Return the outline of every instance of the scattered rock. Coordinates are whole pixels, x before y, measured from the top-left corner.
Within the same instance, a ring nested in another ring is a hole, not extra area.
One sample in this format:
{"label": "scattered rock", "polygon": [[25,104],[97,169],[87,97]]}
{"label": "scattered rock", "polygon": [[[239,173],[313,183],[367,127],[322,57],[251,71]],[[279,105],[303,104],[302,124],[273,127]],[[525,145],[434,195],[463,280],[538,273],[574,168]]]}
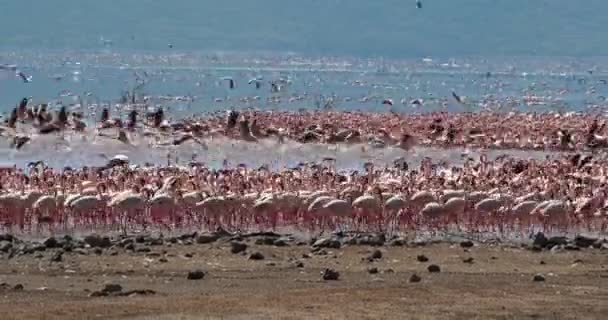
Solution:
{"label": "scattered rock", "polygon": [[328,268],[329,269],[325,269],[322,273],[322,279],[326,281],[333,281],[338,280],[340,275],[339,272],[336,271]]}
{"label": "scattered rock", "polygon": [[367,270],[369,274],[377,274],[379,272],[378,268],[374,267],[370,268],[367,269],[369,270]]}
{"label": "scattered rock", "polygon": [[146,236],[142,235],[139,235],[135,237],[135,242],[138,243],[144,243],[146,240]]}
{"label": "scattered rock", "polygon": [[460,246],[463,248],[470,248],[474,246],[474,243],[472,241],[468,240],[460,242]]}
{"label": "scattered rock", "polygon": [[95,248],[93,251],[93,253],[97,255],[101,255],[103,252],[104,251],[100,248]]}
{"label": "scattered rock", "polygon": [[259,252],[254,252],[249,256],[249,260],[263,260],[265,258],[263,254]]}
{"label": "scattered rock", "polygon": [[271,261],[272,262],[267,262],[266,265],[269,266],[276,266],[276,263]]}
{"label": "scattered rock", "polygon": [[53,262],[61,262],[62,260],[63,252],[61,251],[56,251],[51,257],[50,261]]}
{"label": "scattered rock", "polygon": [[491,256],[490,259],[493,260],[497,260],[498,258],[494,256]]}
{"label": "scattered rock", "polygon": [[7,241],[1,241],[0,244],[0,252],[2,252],[6,253],[10,251],[13,247],[12,243]]}
{"label": "scattered rock", "polygon": [[168,261],[169,260],[163,257],[161,257],[160,259],[159,257],[159,262],[162,263],[167,263]]}
{"label": "scattered rock", "polygon": [[149,289],[144,289],[142,290],[132,290],[121,292],[114,294],[117,296],[125,296],[144,295],[152,295],[156,294],[156,291]]}
{"label": "scattered rock", "polygon": [[191,253],[185,253],[184,256],[186,258],[192,258],[193,256],[193,254]]}
{"label": "scattered rock", "polygon": [[545,265],[547,263],[543,260],[542,260],[538,263],[541,265]]}
{"label": "scattered rock", "polygon": [[273,245],[276,239],[278,238],[265,236],[257,239],[256,238],[255,244],[258,245]]}
{"label": "scattered rock", "polygon": [[326,250],[317,248],[317,250],[313,250],[312,253],[318,256],[324,256],[328,255],[328,252]]}
{"label": "scattered rock", "polygon": [[21,284],[17,284],[11,288],[15,291],[20,291],[24,290],[24,286]]}
{"label": "scattered rock", "polygon": [[382,233],[378,233],[380,234],[367,235],[362,237],[358,239],[357,244],[361,245],[378,246],[383,246],[386,241],[386,236]]}
{"label": "scattered rock", "polygon": [[398,238],[390,241],[389,245],[392,246],[403,246],[407,243],[406,242],[404,239]]}
{"label": "scattered rock", "polygon": [[[192,232],[194,233],[189,233],[183,234],[177,237],[176,241],[178,239],[184,241],[184,240],[188,240],[196,238],[198,234],[197,232]],[[173,243],[177,242],[175,241],[175,242],[171,241]]]}
{"label": "scattered rock", "polygon": [[59,242],[53,237],[49,237],[42,243],[48,248],[56,248],[60,246]]}
{"label": "scattered rock", "polygon": [[464,264],[465,263],[467,263],[472,264],[474,260],[474,258],[473,257],[469,257],[465,259],[463,259]]}
{"label": "scattered rock", "polygon": [[379,250],[374,250],[370,256],[368,257],[372,260],[377,260],[382,259],[383,255],[381,251]]}
{"label": "scattered rock", "polygon": [[428,272],[433,273],[439,273],[441,270],[439,266],[434,264],[427,266],[427,268]]}
{"label": "scattered rock", "polygon": [[212,243],[218,240],[220,238],[215,234],[200,234],[196,239],[196,243],[199,244],[205,244]]}
{"label": "scattered rock", "polygon": [[104,297],[109,295],[109,293],[100,291],[94,291],[89,294],[89,297]]}
{"label": "scattered rock", "polygon": [[539,274],[538,274],[534,276],[533,279],[534,282],[541,282],[545,281],[545,277]]}
{"label": "scattered rock", "polygon": [[106,284],[102,290],[100,291],[103,292],[110,293],[121,292],[122,290],[122,286],[118,284]]}
{"label": "scattered rock", "polygon": [[4,241],[13,242],[15,239],[13,235],[9,234],[0,234],[0,241]]}
{"label": "scattered rock", "polygon": [[135,251],[135,244],[132,242],[128,243],[124,246],[125,251],[126,250]]}
{"label": "scattered rock", "polygon": [[593,245],[598,241],[598,239],[579,235],[574,238],[574,244],[579,247],[583,248],[587,248]]}
{"label": "scattered rock", "polygon": [[298,268],[304,268],[304,263],[300,261],[298,261],[295,263],[295,267]]}
{"label": "scattered rock", "polygon": [[548,240],[542,232],[540,232],[536,234],[533,241],[533,245],[534,247],[543,248],[547,246]]}
{"label": "scattered rock", "polygon": [[428,257],[427,257],[424,255],[418,255],[417,257],[417,261],[420,262],[425,262],[429,261]]}
{"label": "scattered rock", "polygon": [[564,246],[568,244],[568,240],[566,237],[562,236],[556,236],[549,238],[547,241],[546,248],[550,249],[555,246],[559,245]]}
{"label": "scattered rock", "polygon": [[230,253],[237,254],[246,251],[248,246],[244,243],[234,241],[230,243],[231,247],[230,251],[232,252]]}
{"label": "scattered rock", "polygon": [[338,249],[342,246],[341,245],[340,241],[334,239],[324,238],[318,240],[314,242],[312,246],[316,248],[329,248]]}
{"label": "scattered rock", "polygon": [[188,273],[187,278],[189,280],[200,280],[204,278],[205,274],[206,273],[201,270],[196,270]]}
{"label": "scattered rock", "polygon": [[148,243],[148,245],[153,246],[160,246],[164,244],[164,242],[162,238],[152,238]]}
{"label": "scattered rock", "polygon": [[422,280],[421,277],[415,274],[412,274],[409,279],[409,282],[412,283],[417,283],[421,281]]}
{"label": "scattered rock", "polygon": [[304,253],[303,255],[302,253],[302,258],[307,259],[311,258],[312,257],[308,254]]}
{"label": "scattered rock", "polygon": [[87,236],[83,239],[85,243],[92,247],[106,248],[111,246],[112,245],[111,241],[109,237],[102,237],[98,235],[94,234]]}
{"label": "scattered rock", "polygon": [[140,247],[135,250],[135,252],[140,253],[147,253],[151,252],[151,249],[147,247]]}
{"label": "scattered rock", "polygon": [[149,258],[156,258],[161,256],[161,254],[157,252],[151,252],[145,255],[145,256]]}
{"label": "scattered rock", "polygon": [[273,245],[279,247],[283,247],[288,246],[288,243],[283,239],[276,239],[273,243]]}
{"label": "scattered rock", "polygon": [[568,244],[563,247],[566,251],[580,251],[581,248],[577,246],[570,244]]}
{"label": "scattered rock", "polygon": [[394,270],[391,268],[387,268],[389,269],[384,270],[384,273],[390,274],[388,273],[394,273]]}

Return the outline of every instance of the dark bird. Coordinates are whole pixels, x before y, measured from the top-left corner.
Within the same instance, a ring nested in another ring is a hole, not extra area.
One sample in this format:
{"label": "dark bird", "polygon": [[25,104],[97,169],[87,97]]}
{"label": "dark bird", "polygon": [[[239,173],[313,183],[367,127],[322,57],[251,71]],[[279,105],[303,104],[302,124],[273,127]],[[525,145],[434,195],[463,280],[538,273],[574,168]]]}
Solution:
{"label": "dark bird", "polygon": [[393,101],[390,99],[387,99],[383,100],[382,104],[384,105],[388,105],[393,106]]}
{"label": "dark bird", "polygon": [[24,136],[16,135],[18,136],[14,136],[10,146],[15,148],[18,150],[24,145],[31,140],[28,136]]}
{"label": "dark bird", "polygon": [[419,10],[420,9],[422,8],[422,4],[421,0],[416,0],[416,6]]}
{"label": "dark bird", "polygon": [[101,114],[100,120],[101,122],[105,122],[109,120],[109,112],[108,108],[103,108]]}
{"label": "dark bird", "polygon": [[228,117],[226,127],[226,131],[232,130],[236,125],[237,123],[238,118],[240,114],[238,111],[231,110],[229,111],[228,112]]}
{"label": "dark bird", "polygon": [[452,90],[452,95],[457,102],[461,104],[463,104],[462,98],[453,91]]}
{"label": "dark bird", "polygon": [[42,126],[38,129],[38,133],[41,134],[48,134],[61,131],[61,127],[54,123],[49,123]]}

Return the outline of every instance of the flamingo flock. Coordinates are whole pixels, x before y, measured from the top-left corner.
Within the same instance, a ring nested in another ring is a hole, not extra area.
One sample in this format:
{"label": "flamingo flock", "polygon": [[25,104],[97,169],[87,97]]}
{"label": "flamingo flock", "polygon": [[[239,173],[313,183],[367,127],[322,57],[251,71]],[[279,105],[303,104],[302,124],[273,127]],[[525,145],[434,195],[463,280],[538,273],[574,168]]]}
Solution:
{"label": "flamingo flock", "polygon": [[310,231],[343,229],[391,231],[460,229],[471,232],[488,231],[497,232],[514,231],[529,232],[536,228],[566,231],[575,228],[605,232],[608,221],[608,201],[606,189],[606,160],[592,159],[581,165],[580,157],[566,157],[556,160],[520,160],[504,156],[494,161],[469,159],[463,167],[450,167],[445,164],[434,164],[428,159],[415,169],[404,169],[399,166],[378,169],[367,163],[364,171],[336,172],[332,165],[311,163],[275,172],[263,168],[253,169],[242,166],[217,170],[200,165],[160,167],[133,167],[125,159],[111,167],[56,171],[39,163],[31,167],[27,173],[15,168],[3,171],[0,198],[0,220],[4,228],[18,228],[24,231],[111,228],[125,232],[153,227],[211,229],[221,226],[227,230],[270,230],[282,227],[292,227]]}

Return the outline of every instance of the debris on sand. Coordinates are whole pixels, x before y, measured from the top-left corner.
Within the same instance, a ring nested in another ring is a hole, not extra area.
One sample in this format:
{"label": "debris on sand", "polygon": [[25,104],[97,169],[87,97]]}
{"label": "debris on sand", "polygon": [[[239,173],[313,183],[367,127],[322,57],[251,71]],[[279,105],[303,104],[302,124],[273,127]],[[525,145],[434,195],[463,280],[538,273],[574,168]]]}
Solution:
{"label": "debris on sand", "polygon": [[474,243],[472,241],[468,240],[460,242],[460,246],[463,248],[470,248],[474,246]]}
{"label": "debris on sand", "polygon": [[377,274],[379,272],[378,268],[374,267],[370,267],[372,268],[368,268],[368,270],[367,270],[369,274]]}
{"label": "debris on sand", "polygon": [[543,282],[545,281],[545,277],[540,274],[538,274],[534,276],[533,279],[534,282]]}
{"label": "debris on sand", "polygon": [[439,266],[434,264],[433,264],[427,267],[428,272],[433,273],[437,273],[441,272],[441,270]]}
{"label": "debris on sand", "polygon": [[259,252],[254,252],[249,256],[249,260],[263,260],[265,258],[263,254]]}
{"label": "debris on sand", "polygon": [[94,234],[86,236],[83,240],[83,241],[91,247],[107,248],[111,246],[113,244],[112,243],[109,237],[102,237],[98,235]]}
{"label": "debris on sand", "polygon": [[205,272],[201,270],[195,270],[188,273],[187,278],[189,280],[200,280],[204,278],[205,274]]}
{"label": "debris on sand", "polygon": [[427,257],[424,255],[417,255],[417,261],[420,262],[425,262],[429,261],[428,257]]}
{"label": "debris on sand", "polygon": [[373,261],[382,259],[383,255],[381,251],[379,250],[374,250],[370,255],[368,258],[368,260]]}
{"label": "debris on sand", "polygon": [[322,279],[326,281],[333,281],[338,280],[340,275],[339,272],[336,271],[328,268],[323,271],[322,272]]}
{"label": "debris on sand", "polygon": [[230,248],[231,253],[236,254],[246,251],[248,247],[247,244],[239,242],[233,241],[231,243],[230,241],[231,250]]}
{"label": "debris on sand", "polygon": [[472,263],[474,262],[474,258],[473,257],[470,257],[463,259],[463,263],[473,264]]}
{"label": "debris on sand", "polygon": [[312,247],[317,248],[327,248],[338,249],[342,246],[341,245],[340,241],[333,239],[325,238],[323,238],[316,241],[312,244]]}
{"label": "debris on sand", "polygon": [[421,281],[422,280],[421,277],[416,274],[412,274],[409,279],[409,282],[412,283],[417,283]]}

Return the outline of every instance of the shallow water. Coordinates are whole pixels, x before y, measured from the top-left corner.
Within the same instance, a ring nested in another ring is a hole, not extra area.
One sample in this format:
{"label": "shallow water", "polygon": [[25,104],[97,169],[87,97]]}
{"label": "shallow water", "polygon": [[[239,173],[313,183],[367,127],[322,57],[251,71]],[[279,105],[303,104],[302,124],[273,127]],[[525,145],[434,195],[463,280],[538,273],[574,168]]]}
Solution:
{"label": "shallow water", "polygon": [[[172,118],[231,108],[244,108],[293,110],[329,107],[339,110],[389,111],[406,113],[444,110],[458,112],[490,109],[497,111],[521,110],[537,112],[600,109],[608,107],[608,44],[604,38],[603,14],[608,8],[607,1],[588,0],[584,4],[567,0],[508,0],[423,1],[423,10],[415,9],[415,1],[389,0],[385,1],[341,0],[300,2],[271,0],[263,1],[236,0],[228,2],[183,0],[169,3],[148,0],[123,2],[119,5],[101,1],[60,0],[36,3],[35,7],[24,1],[8,0],[0,2],[0,64],[16,65],[34,80],[25,84],[11,72],[0,72],[0,113],[7,113],[24,97],[32,97],[32,103],[48,102],[54,108],[64,105],[83,110],[90,119],[98,117],[95,105],[115,103],[126,92],[134,92],[141,101],[145,96],[150,105],[163,105]],[[418,148],[414,154],[392,149],[361,152],[358,147],[327,150],[327,146],[268,145],[252,146],[223,142],[211,143],[207,152],[188,145],[171,150],[108,145],[91,138],[69,143],[28,146],[21,151],[9,150],[6,142],[0,142],[0,163],[21,165],[35,159],[46,159],[53,166],[99,164],[105,161],[99,154],[126,153],[136,162],[165,163],[168,150],[184,162],[196,154],[198,160],[216,165],[226,158],[233,162],[285,165],[335,155],[341,167],[357,167],[362,159],[385,162],[404,155],[414,162],[426,154],[441,160],[459,158],[460,150],[445,151]],[[541,97],[542,105],[528,106],[522,101],[524,94]],[[271,92],[269,81],[286,80],[281,92]],[[451,96],[453,91],[465,98],[465,105],[458,104]],[[508,101],[514,102],[499,110],[493,101]],[[422,98],[424,106],[413,108],[409,101]],[[236,88],[230,90],[224,76],[236,80]],[[390,108],[382,104],[383,99],[392,99],[395,104]],[[260,77],[261,88],[247,82]]]}

